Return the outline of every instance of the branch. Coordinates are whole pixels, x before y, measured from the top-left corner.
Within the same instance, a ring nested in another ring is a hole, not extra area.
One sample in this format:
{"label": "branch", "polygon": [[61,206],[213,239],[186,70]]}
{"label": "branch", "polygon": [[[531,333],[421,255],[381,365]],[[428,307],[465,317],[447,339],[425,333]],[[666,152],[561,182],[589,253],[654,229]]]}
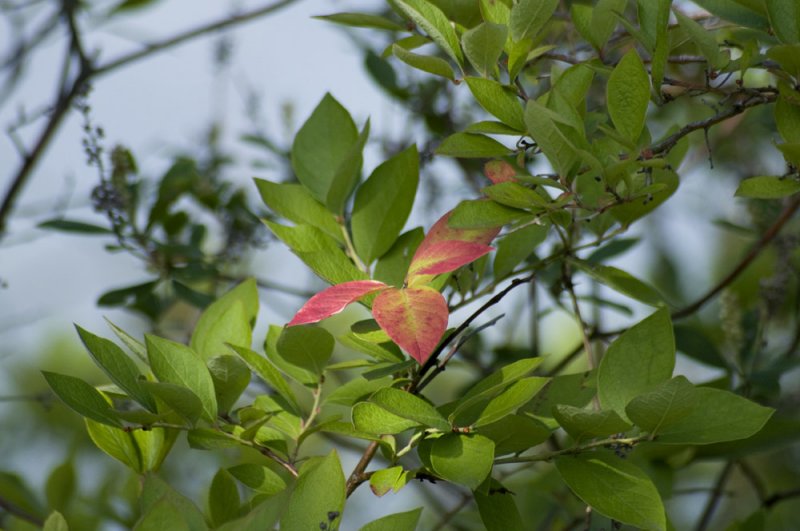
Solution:
{"label": "branch", "polygon": [[519,456],[495,459],[494,465],[498,465],[549,461],[557,457],[564,455],[576,455],[594,449],[604,447],[614,446],[621,447],[628,449],[632,448],[641,442],[648,440],[648,435],[629,438],[616,438],[612,437],[569,448],[547,452],[526,456]]}
{"label": "branch", "polygon": [[358,486],[369,478],[365,471],[375,454],[379,446],[378,441],[372,441],[366,449],[353,471],[346,482],[346,497],[348,497],[355,491]]}
{"label": "branch", "polygon": [[38,516],[32,514],[17,506],[10,501],[0,496],[0,509],[4,510],[9,514],[13,515],[20,519],[28,522],[38,527],[44,526],[44,520]]}
{"label": "branch", "polygon": [[750,251],[736,266],[733,270],[708,292],[696,301],[683,308],[672,313],[672,319],[680,319],[689,316],[697,311],[736,279],[758,256],[777,235],[783,227],[800,207],[800,196],[797,196],[789,203],[777,219],[761,237],[755,245]]}
{"label": "branch", "polygon": [[766,508],[770,508],[774,505],[780,502],[785,501],[792,498],[800,497],[800,488],[793,489],[776,493],[770,496],[764,500],[763,505]]}
{"label": "branch", "polygon": [[720,499],[724,492],[724,487],[733,469],[733,461],[728,461],[721,472],[716,482],[713,490],[701,517],[697,527],[697,531],[704,531],[710,523]]}
{"label": "branch", "polygon": [[[87,62],[81,61],[81,69],[70,87],[60,87],[52,114],[34,143],[34,147],[28,152],[19,168],[11,179],[11,184],[6,192],[0,205],[0,241],[6,234],[6,224],[18,196],[28,180],[36,164],[49,144],[74,100],[80,93],[83,87],[93,79],[172,47],[179,45],[212,32],[250,21],[289,5],[298,0],[281,0],[275,3],[196,28],[167,39],[149,44],[142,50],[126,54],[98,67],[93,67]],[[82,52],[75,49],[75,43],[71,42],[67,63],[74,53],[80,58]]]}
{"label": "branch", "polygon": [[726,110],[706,119],[689,123],[676,132],[660,142],[652,145],[649,149],[652,155],[656,155],[669,152],[683,137],[697,130],[705,130],[717,124],[743,113],[750,108],[765,104],[772,103],[777,99],[777,93],[763,93],[763,92],[742,102],[737,103],[733,105]]}

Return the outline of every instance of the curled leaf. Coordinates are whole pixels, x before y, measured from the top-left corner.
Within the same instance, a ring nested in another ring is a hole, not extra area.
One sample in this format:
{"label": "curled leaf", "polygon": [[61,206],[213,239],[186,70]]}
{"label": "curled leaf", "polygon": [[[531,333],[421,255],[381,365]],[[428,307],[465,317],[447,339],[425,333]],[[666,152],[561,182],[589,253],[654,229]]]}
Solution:
{"label": "curled leaf", "polygon": [[338,284],[330,287],[310,298],[306,303],[296,314],[287,326],[292,326],[313,323],[317,322],[342,311],[347,305],[372,292],[387,288],[388,286],[382,282],[370,280],[359,280]]}

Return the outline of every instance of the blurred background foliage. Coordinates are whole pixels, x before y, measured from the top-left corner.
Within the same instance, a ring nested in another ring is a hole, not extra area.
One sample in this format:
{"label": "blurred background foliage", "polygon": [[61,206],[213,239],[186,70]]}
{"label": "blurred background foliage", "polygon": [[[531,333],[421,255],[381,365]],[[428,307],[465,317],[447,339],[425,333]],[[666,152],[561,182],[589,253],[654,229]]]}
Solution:
{"label": "blurred background foliage", "polygon": [[[63,111],[82,115],[87,174],[96,181],[89,200],[99,216],[89,222],[64,216],[39,215],[42,229],[76,233],[102,242],[107,252],[134,255],[146,280],[122,278],[98,298],[97,306],[121,308],[142,317],[142,329],[186,341],[199,311],[238,280],[254,274],[265,291],[282,293],[295,308],[318,285],[291,289],[278,272],[251,271],[253,257],[269,251],[273,243],[259,219],[267,216],[252,184],[241,185],[242,172],[281,181],[293,181],[288,155],[295,122],[291,102],[261,101],[256,91],[250,95],[248,115],[253,125],[232,142],[219,138],[230,133],[212,116],[199,144],[176,153],[158,172],[144,173],[136,166],[137,154],[123,145],[109,145],[100,118],[93,114],[91,85],[103,82],[91,76]],[[703,447],[698,455],[651,457],[656,474],[677,475],[672,500],[694,509],[674,520],[679,530],[696,521],[724,477],[714,529],[796,529],[800,467],[800,379],[797,369],[800,341],[800,223],[795,219],[717,300],[675,327],[682,370],[697,380],[739,389],[743,394],[783,413],[759,439],[736,445]],[[703,133],[690,135],[681,171],[684,181],[675,197],[631,231],[629,244],[617,246],[614,260],[651,282],[678,308],[696,299],[732,267],[782,212],[780,201],[731,200],[738,181],[748,176],[783,171],[783,164],[771,145],[776,135],[772,107],[759,106]],[[38,371],[42,368],[70,373],[97,384],[105,380],[72,337],[48,337],[36,353],[3,352],[0,364],[10,384],[0,394],[0,526],[10,531],[32,526],[7,510],[7,502],[32,515],[57,508],[80,530],[131,526],[136,518],[137,477],[93,448],[80,419],[54,400]],[[363,57],[363,67],[375,84],[405,112],[405,123],[389,137],[373,133],[368,150],[381,159],[416,141],[422,156],[422,212],[415,219],[427,226],[461,196],[476,195],[485,182],[480,163],[472,159],[433,160],[433,151],[446,135],[462,130],[482,113],[456,84],[415,71],[383,54],[394,39],[390,33],[343,29]],[[0,16],[10,29],[0,50],[0,103],[5,111],[15,105],[16,89],[43,43],[72,39],[72,63],[90,59],[86,51],[74,50],[79,33],[120,16],[133,16],[168,0],[127,0],[123,2],[0,0]],[[506,335],[502,323],[489,335],[466,344],[456,369],[445,378],[456,389],[474,372],[490,372],[497,361],[530,355],[531,349],[549,355],[544,367],[569,373],[585,368],[580,358],[569,358],[581,341],[575,325],[556,308],[539,314],[541,335]],[[685,123],[707,116],[719,103],[703,64],[670,65],[666,74],[693,87],[676,86],[666,94],[689,101],[656,109],[648,118],[649,128],[662,134],[674,122]],[[571,495],[553,499],[554,469],[537,475],[506,479],[531,529],[544,529],[558,520],[553,507],[577,503]],[[160,472],[168,482],[201,501],[211,477],[226,455],[194,452],[188,460],[179,445]],[[233,28],[219,36],[212,61],[223,76],[237,41]],[[478,14],[475,1],[437,0],[439,7],[466,25]],[[445,486],[430,502],[435,514],[445,515],[469,501]],[[541,309],[553,307],[544,288],[505,302],[510,315],[532,302]],[[52,118],[51,109],[39,115],[19,116],[5,127],[26,157],[32,153],[15,134],[26,124]],[[265,107],[282,110],[284,135],[268,134],[258,121]],[[630,322],[638,310],[623,307],[593,318],[610,329]],[[722,41],[749,43],[746,30],[719,28]],[[445,524],[452,529],[473,529],[468,508]],[[589,109],[602,103],[604,95],[589,93]],[[680,458],[694,464],[677,472],[670,467]],[[1,249],[3,261],[14,260],[14,248]],[[698,14],[696,4],[675,2],[682,9]],[[609,528],[610,523],[595,517],[592,529]],[[758,503],[765,509],[739,525]],[[325,80],[308,79],[323,93]],[[694,54],[690,42],[676,54]]]}

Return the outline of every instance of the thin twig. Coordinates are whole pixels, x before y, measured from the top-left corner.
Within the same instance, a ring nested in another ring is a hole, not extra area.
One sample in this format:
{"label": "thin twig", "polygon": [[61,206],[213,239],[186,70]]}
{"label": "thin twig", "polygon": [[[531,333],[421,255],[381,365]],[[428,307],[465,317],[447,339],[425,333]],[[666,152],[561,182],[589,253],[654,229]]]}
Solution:
{"label": "thin twig", "polygon": [[694,302],[683,308],[672,313],[672,319],[679,319],[684,318],[694,313],[712,299],[737,278],[758,256],[777,235],[783,227],[800,207],[800,196],[796,196],[786,207],[773,224],[767,230],[743,259],[738,263],[735,268],[710,290],[704,295]]}
{"label": "thin twig", "polygon": [[725,489],[725,485],[733,469],[733,461],[728,461],[725,465],[718,478],[697,526],[697,531],[704,531],[710,524],[719,501]]}
{"label": "thin twig", "polygon": [[348,478],[346,485],[346,497],[349,497],[356,489],[360,485],[370,477],[365,472],[365,471],[375,454],[379,446],[378,441],[372,441],[368,446],[354,469]]}
{"label": "thin twig", "polygon": [[794,489],[788,490],[776,493],[770,496],[764,500],[763,505],[766,508],[770,508],[776,504],[789,499],[793,498],[800,497],[800,488],[796,488]]}
{"label": "thin twig", "polygon": [[28,512],[17,506],[10,501],[0,496],[0,509],[2,509],[8,513],[15,516],[20,519],[40,527],[44,525],[44,520],[37,516]]}

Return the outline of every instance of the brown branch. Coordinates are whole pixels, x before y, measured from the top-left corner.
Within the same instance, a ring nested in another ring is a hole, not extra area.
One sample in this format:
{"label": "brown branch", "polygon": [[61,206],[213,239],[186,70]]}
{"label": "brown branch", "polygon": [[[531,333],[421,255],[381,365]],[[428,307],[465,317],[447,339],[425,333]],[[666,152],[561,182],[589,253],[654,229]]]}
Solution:
{"label": "brown branch", "polygon": [[377,441],[372,441],[366,449],[356,466],[350,475],[346,483],[346,497],[349,497],[363,482],[368,480],[369,476],[365,471],[377,451],[379,444]]}
{"label": "brown branch", "polygon": [[710,524],[719,501],[724,492],[725,485],[733,469],[733,462],[728,461],[725,465],[718,478],[697,526],[697,531],[704,531],[708,526]]}
{"label": "brown branch", "polygon": [[800,497],[800,488],[793,489],[776,493],[770,496],[764,500],[763,505],[766,508],[770,508],[780,502],[785,501],[792,498]]}
{"label": "brown branch", "polygon": [[758,256],[777,235],[783,227],[800,207],[800,196],[796,196],[786,207],[777,219],[762,236],[746,256],[737,264],[735,268],[716,285],[704,295],[694,302],[683,308],[672,313],[672,319],[679,319],[684,318],[694,313],[717,295],[737,278]]}
{"label": "brown branch", "polygon": [[765,104],[772,103],[777,100],[777,93],[768,93],[760,92],[760,93],[742,102],[737,103],[733,105],[726,110],[708,118],[687,124],[678,131],[660,142],[653,144],[649,149],[653,156],[669,152],[677,143],[681,139],[691,133],[698,130],[706,130],[711,127],[738,115],[743,113],[750,108]]}
{"label": "brown branch", "polygon": [[28,522],[38,527],[44,526],[44,520],[39,516],[32,514],[17,506],[10,501],[0,496],[0,508],[10,514],[20,519]]}

